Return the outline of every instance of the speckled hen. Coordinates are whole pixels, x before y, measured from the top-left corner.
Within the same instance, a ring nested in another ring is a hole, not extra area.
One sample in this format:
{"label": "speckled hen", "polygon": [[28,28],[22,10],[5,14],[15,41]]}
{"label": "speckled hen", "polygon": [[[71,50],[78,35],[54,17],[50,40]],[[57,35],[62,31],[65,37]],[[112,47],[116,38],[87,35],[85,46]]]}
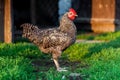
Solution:
{"label": "speckled hen", "polygon": [[74,9],[70,8],[68,13],[67,11],[63,16],[60,21],[60,26],[56,28],[52,28],[41,30],[43,29],[40,29],[35,25],[29,23],[25,23],[20,26],[23,27],[23,37],[27,38],[36,45],[38,46],[41,51],[45,53],[49,53],[52,54],[52,57],[56,67],[58,71],[66,71],[65,69],[61,68],[60,67],[58,62],[58,58],[60,57],[63,50],[64,50],[76,41],[76,27],[74,23],[73,22],[73,21],[77,15],[76,11]]}

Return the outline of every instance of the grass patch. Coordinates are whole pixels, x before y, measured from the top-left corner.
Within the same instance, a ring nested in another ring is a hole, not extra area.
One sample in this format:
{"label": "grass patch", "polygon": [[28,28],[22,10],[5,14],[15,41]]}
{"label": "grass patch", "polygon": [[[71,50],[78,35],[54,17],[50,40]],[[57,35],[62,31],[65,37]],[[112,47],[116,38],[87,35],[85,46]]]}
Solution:
{"label": "grass patch", "polygon": [[[69,80],[69,75],[72,73],[79,73],[81,76],[83,80],[119,80],[120,78],[120,67],[119,69],[120,63],[120,38],[119,36],[120,32],[116,32],[112,33],[108,33],[94,36],[92,39],[95,40],[109,40],[108,42],[96,43],[76,43],[71,46],[63,52],[62,56],[60,59],[60,63],[62,67],[67,67],[68,71],[66,72],[57,72],[55,68],[54,64],[52,60],[50,60],[51,56],[52,55],[46,55],[41,52],[35,45],[27,43],[16,43],[10,44],[0,43],[0,80],[37,80],[35,79],[44,80]],[[39,60],[37,64],[33,66],[32,62],[36,61]]]}
{"label": "grass patch", "polygon": [[96,80],[118,80],[120,79],[119,75],[120,77],[120,68],[119,70],[120,62],[120,57],[119,57],[120,55],[119,50],[120,52],[120,48],[117,49],[113,48],[106,48],[108,49],[104,49],[99,52],[96,54],[92,55],[90,59],[86,60],[90,63],[90,67],[88,69],[84,69],[83,72],[84,74],[88,74],[89,76],[90,77],[85,79]]}
{"label": "grass patch", "polygon": [[[120,62],[120,52],[119,54],[120,50],[120,37],[117,38],[106,43],[98,43],[90,44],[87,43],[83,44],[85,43],[75,44],[73,45],[63,53],[67,54],[67,58],[72,61],[76,61],[76,60],[78,61],[79,60],[83,62],[89,66],[88,68],[84,68],[81,70],[82,69],[77,69],[77,72],[84,73],[82,74],[89,75],[89,77],[84,77],[85,80],[118,80],[120,79],[119,75],[120,77],[120,68],[119,70]],[[75,49],[76,48],[78,49]]]}
{"label": "grass patch", "polygon": [[92,40],[97,40],[108,41],[116,39],[118,36],[119,38],[120,32],[120,31],[116,31],[118,32],[114,32],[104,33],[99,34],[95,33],[78,33],[77,38],[77,39],[81,39]]}
{"label": "grass patch", "polygon": [[16,57],[18,56],[14,57],[9,57],[3,56],[5,57],[0,57],[0,73],[1,71],[0,75],[0,79],[3,80],[26,80],[35,79],[36,77],[32,71],[33,69],[31,65],[30,66],[30,61],[29,60],[22,57]]}

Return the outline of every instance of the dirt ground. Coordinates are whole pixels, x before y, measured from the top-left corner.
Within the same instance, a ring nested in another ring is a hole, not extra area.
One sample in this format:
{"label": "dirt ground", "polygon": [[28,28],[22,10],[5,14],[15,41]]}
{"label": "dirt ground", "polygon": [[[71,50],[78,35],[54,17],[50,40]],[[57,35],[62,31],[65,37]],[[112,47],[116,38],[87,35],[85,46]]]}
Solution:
{"label": "dirt ground", "polygon": [[[50,69],[48,68],[55,67],[55,65],[53,61],[51,60],[43,60],[37,59],[39,60],[34,60],[33,59],[32,64],[35,68],[35,72],[43,71],[47,71]],[[70,71],[73,71],[77,68],[81,68],[89,66],[87,65],[81,65],[80,66],[81,62],[71,62],[67,60],[59,60],[59,63],[61,67],[64,67],[70,69]]]}

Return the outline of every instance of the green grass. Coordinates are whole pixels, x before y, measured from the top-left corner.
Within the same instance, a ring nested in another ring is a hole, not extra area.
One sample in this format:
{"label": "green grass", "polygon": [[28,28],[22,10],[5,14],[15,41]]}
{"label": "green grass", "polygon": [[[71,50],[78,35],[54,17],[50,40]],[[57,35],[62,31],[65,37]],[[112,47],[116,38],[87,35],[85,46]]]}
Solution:
{"label": "green grass", "polygon": [[16,57],[18,56],[14,57],[9,57],[3,56],[5,57],[0,57],[0,65],[1,63],[0,68],[0,73],[1,71],[0,75],[0,79],[3,80],[28,80],[37,78],[35,77],[37,76],[33,75],[35,73],[32,73],[33,68],[32,67],[30,64],[30,61],[29,60],[22,57]]}
{"label": "green grass", "polygon": [[97,40],[108,41],[113,40],[117,37],[119,37],[120,33],[120,31],[115,32],[103,33],[99,34],[95,33],[78,33],[77,38],[78,39],[82,39],[93,40]]}
{"label": "green grass", "polygon": [[91,56],[88,62],[89,62],[91,66],[90,65],[89,69],[85,69],[85,72],[84,70],[82,71],[86,74],[89,74],[89,78],[87,79],[94,80],[120,80],[120,68],[119,70],[120,62],[120,57],[119,57],[120,55],[119,50],[120,52],[120,48],[116,49],[111,47],[112,48],[103,49],[99,52],[98,53]]}
{"label": "green grass", "polygon": [[[64,63],[60,62],[62,67],[67,67],[68,71],[66,72],[57,72],[54,66],[54,65],[53,61],[50,60],[51,56],[52,55],[46,55],[41,52],[37,47],[31,44],[27,43],[16,43],[10,44],[0,43],[0,80],[37,80],[35,79],[44,80],[69,80],[69,75],[72,73],[79,73],[81,76],[83,80],[120,80],[120,36],[120,32],[115,32],[113,33],[107,33],[99,35],[94,36],[90,39],[97,40],[104,40],[108,42],[96,43],[76,43],[71,46],[63,52],[62,57],[59,59],[63,61],[63,62]],[[37,65],[33,66],[31,62],[36,60],[40,60],[39,63],[41,65]]]}

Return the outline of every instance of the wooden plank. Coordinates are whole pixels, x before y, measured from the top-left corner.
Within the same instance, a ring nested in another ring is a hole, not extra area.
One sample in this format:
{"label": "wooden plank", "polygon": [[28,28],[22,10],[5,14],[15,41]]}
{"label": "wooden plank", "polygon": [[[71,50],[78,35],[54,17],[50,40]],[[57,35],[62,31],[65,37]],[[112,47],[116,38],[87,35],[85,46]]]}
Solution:
{"label": "wooden plank", "polygon": [[115,0],[92,0],[92,18],[101,18],[114,19],[115,17]]}
{"label": "wooden plank", "polygon": [[[114,32],[115,30],[115,23],[114,25],[115,17],[115,0],[92,0],[92,17],[91,21],[92,29],[94,32]],[[108,22],[104,22],[104,19],[105,20],[109,21],[109,24]],[[102,19],[103,22],[101,23],[100,23]]]}
{"label": "wooden plank", "polygon": [[5,0],[5,5],[4,12],[5,10],[4,15],[4,42],[9,43],[13,42],[12,41],[12,37],[13,39],[12,34],[12,24],[11,13],[12,15],[11,10],[11,0]]}

